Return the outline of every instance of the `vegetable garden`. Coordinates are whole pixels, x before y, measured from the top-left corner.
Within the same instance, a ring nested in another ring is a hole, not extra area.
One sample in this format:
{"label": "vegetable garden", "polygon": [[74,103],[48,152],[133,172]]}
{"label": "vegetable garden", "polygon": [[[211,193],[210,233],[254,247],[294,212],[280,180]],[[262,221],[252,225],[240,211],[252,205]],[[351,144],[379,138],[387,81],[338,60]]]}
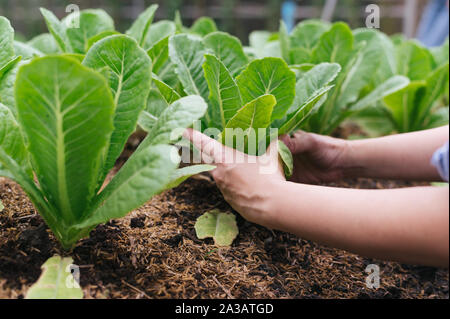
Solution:
{"label": "vegetable garden", "polygon": [[[252,155],[261,155],[266,148],[252,147],[248,140],[256,138],[257,146],[299,129],[344,138],[364,138],[437,127],[448,123],[449,79],[448,41],[441,48],[427,49],[415,41],[398,36],[390,37],[374,29],[351,29],[343,22],[331,24],[316,20],[302,21],[290,34],[282,22],[279,32],[256,31],[250,35],[249,46],[243,46],[238,38],[218,30],[213,20],[205,17],[198,20],[189,28],[183,25],[179,15],[172,21],[152,22],[158,6],[154,5],[144,11],[124,34],[117,31],[110,16],[103,10],[86,10],[68,15],[62,21],[45,8],[41,12],[49,31],[25,43],[14,40],[14,30],[6,17],[0,17],[0,190],[3,207],[0,213],[0,297],[47,297],[45,289],[36,285],[44,262],[46,271],[61,271],[71,260],[80,267],[80,288],[73,297],[98,298],[393,298],[448,298],[448,272],[444,270],[377,261],[383,268],[383,287],[375,291],[365,287],[365,267],[374,261],[251,224],[232,211],[207,173],[215,167],[210,165],[180,165],[179,145],[190,148],[182,139],[183,129],[200,122],[202,130],[216,130],[215,138],[227,145]],[[359,179],[346,181],[334,186],[360,188],[394,188],[419,184]],[[292,173],[292,156],[280,141],[280,155],[287,177]],[[226,129],[240,129],[245,135],[244,143],[239,145]],[[231,228],[232,238],[221,238],[221,226]],[[206,224],[212,220],[215,231],[210,235]],[[54,255],[66,257],[60,261],[47,260]]]}

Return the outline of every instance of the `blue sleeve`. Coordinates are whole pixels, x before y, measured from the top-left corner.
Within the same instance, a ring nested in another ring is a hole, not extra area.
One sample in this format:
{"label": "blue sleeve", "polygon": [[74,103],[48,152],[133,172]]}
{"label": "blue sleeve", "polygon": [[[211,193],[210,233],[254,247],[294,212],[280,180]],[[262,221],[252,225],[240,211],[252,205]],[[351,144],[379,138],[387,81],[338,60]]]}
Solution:
{"label": "blue sleeve", "polygon": [[449,34],[449,14],[447,4],[447,0],[431,0],[428,4],[424,13],[420,24],[418,30],[417,38],[427,47],[434,47],[442,45],[445,41]]}
{"label": "blue sleeve", "polygon": [[289,33],[293,30],[295,26],[295,22],[296,4],[294,1],[290,0],[283,2],[282,9],[282,18],[286,25]]}
{"label": "blue sleeve", "polygon": [[437,169],[440,175],[443,179],[444,181],[449,182],[449,142],[447,142],[447,144],[443,146],[443,147],[436,151],[432,158],[432,163]]}

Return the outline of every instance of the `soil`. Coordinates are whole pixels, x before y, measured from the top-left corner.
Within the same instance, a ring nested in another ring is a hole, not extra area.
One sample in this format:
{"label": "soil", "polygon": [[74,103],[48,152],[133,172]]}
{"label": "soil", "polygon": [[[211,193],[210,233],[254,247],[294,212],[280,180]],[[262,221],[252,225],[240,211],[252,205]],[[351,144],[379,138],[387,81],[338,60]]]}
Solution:
{"label": "soil", "polygon": [[[386,262],[364,258],[344,251],[321,246],[286,233],[271,231],[245,221],[238,216],[239,235],[230,248],[215,248],[212,240],[200,240],[196,238],[194,227],[195,220],[206,211],[216,208],[226,211],[232,211],[208,176],[200,175],[173,189],[155,197],[145,205],[124,218],[97,227],[91,234],[90,238],[80,241],[71,254],[75,263],[80,266],[81,284],[86,298],[448,298],[449,275],[448,270]],[[41,265],[54,254],[64,254],[59,245],[18,185],[3,177],[0,181],[0,196],[5,208],[0,214],[0,298],[23,298],[27,290],[39,277]],[[341,183],[333,186],[363,188],[388,188],[412,186],[404,183],[367,180],[355,180]],[[370,264],[378,264],[381,270],[381,287],[377,290],[365,288],[366,268]]]}
{"label": "soil", "polygon": [[[198,175],[180,186],[155,197],[143,206],[126,217],[99,226],[91,232],[90,237],[79,242],[73,252],[69,254],[80,268],[80,283],[86,298],[257,298],[408,298],[449,299],[449,271],[445,269],[407,265],[364,258],[341,250],[325,247],[283,232],[269,230],[243,220],[235,211],[240,233],[230,248],[216,248],[212,239],[198,240],[194,228],[195,220],[204,213],[215,208],[233,212],[220,193],[215,184],[207,175]],[[0,178],[0,197],[5,207],[0,213],[0,298],[23,298],[31,285],[39,278],[41,271],[40,266],[53,254],[68,255],[63,250],[19,186],[8,179]],[[373,189],[381,189],[417,186],[422,184],[380,180],[358,179],[328,185],[338,187]],[[379,289],[366,288],[366,266],[377,263],[381,271],[381,284]],[[137,133],[132,136],[118,163],[117,168],[123,164],[143,138],[143,134]],[[358,127],[347,125],[335,136],[365,135]]]}

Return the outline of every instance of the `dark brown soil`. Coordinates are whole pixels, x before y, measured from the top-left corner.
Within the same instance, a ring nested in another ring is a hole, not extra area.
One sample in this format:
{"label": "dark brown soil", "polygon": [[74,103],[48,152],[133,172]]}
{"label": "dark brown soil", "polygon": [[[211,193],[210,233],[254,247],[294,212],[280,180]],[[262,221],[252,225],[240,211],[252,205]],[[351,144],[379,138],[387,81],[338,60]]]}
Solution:
{"label": "dark brown soil", "polygon": [[[211,240],[198,240],[195,235],[194,226],[196,218],[206,211],[215,208],[230,210],[215,186],[207,177],[200,176],[187,182],[176,189],[155,197],[145,205],[125,218],[99,226],[91,233],[91,237],[80,242],[72,254],[76,264],[81,267],[81,285],[87,298],[448,298],[449,275],[448,270],[406,265],[367,259],[335,249],[327,248],[282,232],[274,232],[249,223],[238,217],[239,235],[230,248],[215,248]],[[0,213],[0,298],[22,298],[30,285],[38,279],[42,263],[54,254],[62,254],[60,247],[24,194],[16,184],[6,179],[0,179],[0,196],[6,208]],[[365,267],[374,262],[381,267],[381,288],[376,291],[365,287]],[[361,180],[342,183],[336,186],[367,188],[390,188],[409,185],[400,183]]]}

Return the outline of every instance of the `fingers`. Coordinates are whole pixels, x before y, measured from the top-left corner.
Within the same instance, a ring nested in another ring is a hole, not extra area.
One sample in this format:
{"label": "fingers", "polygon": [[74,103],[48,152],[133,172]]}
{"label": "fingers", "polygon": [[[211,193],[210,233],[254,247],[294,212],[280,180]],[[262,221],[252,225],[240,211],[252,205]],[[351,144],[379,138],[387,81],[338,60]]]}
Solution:
{"label": "fingers", "polygon": [[292,152],[293,145],[291,144],[293,144],[292,139],[289,135],[286,134],[279,137],[279,138],[291,151]]}
{"label": "fingers", "polygon": [[[196,148],[201,152],[204,160],[207,159],[207,160],[211,159],[211,162],[217,163],[221,163],[227,151],[226,147],[219,142],[193,129],[189,128],[184,132],[183,136],[191,141]],[[206,155],[206,158],[203,156]]]}
{"label": "fingers", "polygon": [[299,130],[291,137],[287,135],[280,136],[281,142],[282,140],[285,144],[293,154],[297,154],[306,152],[314,148],[314,140],[311,133],[309,133]]}
{"label": "fingers", "polygon": [[279,155],[278,150],[278,140],[273,140],[267,149],[265,156],[267,156],[269,157],[271,161],[273,161],[277,160]]}
{"label": "fingers", "polygon": [[267,149],[266,153],[262,156],[258,158],[259,170],[260,174],[277,174],[284,177],[283,167],[280,161],[278,147],[278,140],[273,140]]}

